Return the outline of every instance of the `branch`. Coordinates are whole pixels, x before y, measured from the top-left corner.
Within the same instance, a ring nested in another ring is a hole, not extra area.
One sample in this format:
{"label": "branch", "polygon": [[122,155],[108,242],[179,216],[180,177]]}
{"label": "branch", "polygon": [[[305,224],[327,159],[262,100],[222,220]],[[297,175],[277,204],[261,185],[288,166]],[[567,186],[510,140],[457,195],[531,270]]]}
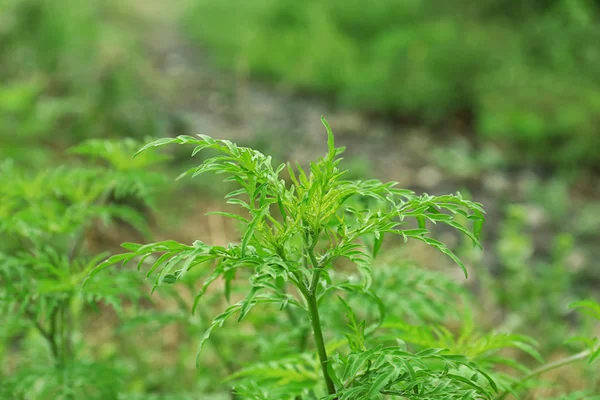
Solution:
{"label": "branch", "polygon": [[32,321],[34,325],[37,330],[41,335],[48,343],[50,347],[51,352],[55,362],[58,362],[59,354],[58,347],[55,336],[54,327],[54,311],[51,318],[51,322],[52,326],[50,332],[43,327],[32,313],[28,311],[27,314],[28,318]]}
{"label": "branch", "polygon": [[311,260],[313,267],[313,272],[312,279],[310,285],[308,289],[311,294],[314,294],[319,281],[321,272],[322,271],[322,267],[318,262],[315,255],[314,250],[314,246],[313,246],[306,249],[309,256]]}

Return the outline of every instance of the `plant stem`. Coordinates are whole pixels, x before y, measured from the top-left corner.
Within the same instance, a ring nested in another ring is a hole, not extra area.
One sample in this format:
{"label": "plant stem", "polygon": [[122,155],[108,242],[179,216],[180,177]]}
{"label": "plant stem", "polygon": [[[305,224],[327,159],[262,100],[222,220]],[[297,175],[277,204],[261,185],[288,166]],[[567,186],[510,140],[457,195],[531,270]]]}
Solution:
{"label": "plant stem", "polygon": [[59,357],[59,352],[58,347],[53,330],[48,331],[39,323],[33,314],[28,314],[29,318],[33,323],[36,328],[41,335],[47,342],[50,348],[50,349],[54,363],[57,364]]}
{"label": "plant stem", "polygon": [[314,247],[307,248],[307,252],[310,258],[313,268],[313,273],[309,288],[308,288],[310,292],[314,294],[316,292],[316,288],[320,280],[321,268],[316,258],[314,251]]}
{"label": "plant stem", "polygon": [[[595,349],[589,349],[576,354],[572,356],[567,357],[551,362],[536,369],[532,371],[515,383],[513,390],[515,390],[522,386],[525,382],[535,377],[544,373],[584,359],[590,356]],[[510,390],[506,390],[497,396],[495,400],[503,400],[510,394]]]}
{"label": "plant stem", "polygon": [[[305,239],[305,251],[309,258],[312,265],[312,278],[308,288],[300,286],[299,288],[307,301],[308,310],[320,363],[328,394],[336,394],[335,386],[327,368],[328,364],[328,358],[322,331],[317,301],[317,288],[319,283],[322,267],[319,263],[314,252],[316,241],[309,245],[308,235]],[[315,236],[318,237],[318,232]]]}
{"label": "plant stem", "polygon": [[330,376],[327,368],[328,358],[325,346],[316,299],[316,295],[314,292],[310,292],[306,299],[307,301],[309,313],[318,354],[324,379],[326,384],[327,390],[329,394],[335,394],[336,390],[333,381]]}

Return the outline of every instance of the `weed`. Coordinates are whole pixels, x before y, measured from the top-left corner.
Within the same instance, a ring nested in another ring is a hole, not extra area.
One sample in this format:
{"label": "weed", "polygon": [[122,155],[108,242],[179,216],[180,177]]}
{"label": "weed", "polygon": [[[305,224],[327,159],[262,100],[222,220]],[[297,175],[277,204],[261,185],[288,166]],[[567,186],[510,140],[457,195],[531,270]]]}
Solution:
{"label": "weed", "polygon": [[[284,164],[274,167],[270,158],[257,151],[203,135],[160,139],[144,146],[137,154],[152,148],[174,143],[195,145],[192,155],[210,148],[219,154],[180,175],[193,177],[206,172],[226,175],[225,181],[238,183],[239,188],[226,195],[227,203],[240,206],[240,214],[220,212],[215,213],[239,222],[243,228],[240,242],[217,246],[197,241],[189,245],[169,240],[144,245],[129,242],[122,245],[128,252],[110,257],[90,272],[89,280],[111,265],[137,261],[138,269],[148,264],[147,278],[154,275],[153,289],[182,280],[192,271],[199,269],[209,275],[195,295],[192,312],[202,308],[201,299],[217,281],[222,280],[225,299],[230,300],[241,275],[247,277],[250,285],[244,297],[228,307],[214,319],[202,337],[197,352],[198,366],[204,346],[214,331],[235,315],[240,322],[256,307],[276,308],[287,313],[292,326],[306,326],[305,334],[300,336],[296,353],[277,360],[256,363],[233,374],[229,379],[240,382],[235,392],[251,399],[282,398],[364,399],[398,396],[406,398],[457,398],[494,399],[495,393],[513,390],[514,379],[494,372],[494,368],[503,364],[524,371],[529,371],[517,362],[494,354],[501,349],[512,347],[522,350],[541,361],[534,342],[523,336],[496,334],[479,335],[470,323],[458,336],[439,327],[411,326],[400,320],[387,319],[386,314],[399,314],[391,303],[385,303],[373,289],[374,260],[381,250],[385,235],[421,241],[447,255],[467,274],[465,266],[457,256],[441,242],[431,238],[428,223],[445,224],[463,233],[477,246],[484,217],[483,207],[456,194],[439,196],[420,195],[377,180],[355,181],[343,179],[347,171],[340,168],[342,148],[335,148],[333,133],[323,119],[328,135],[328,150],[326,155],[311,163],[308,172],[298,165]],[[359,295],[375,306],[367,320],[360,319],[352,304],[352,297]],[[347,327],[330,331],[336,317],[328,312],[337,305],[348,321]],[[312,332],[314,349],[306,352],[306,335]],[[389,329],[397,331],[397,335],[380,334]],[[418,351],[411,351],[406,345],[412,342]],[[361,276],[360,281],[354,280],[355,271]],[[284,170],[289,176],[289,183],[283,177]],[[560,365],[548,364],[550,369]]]}

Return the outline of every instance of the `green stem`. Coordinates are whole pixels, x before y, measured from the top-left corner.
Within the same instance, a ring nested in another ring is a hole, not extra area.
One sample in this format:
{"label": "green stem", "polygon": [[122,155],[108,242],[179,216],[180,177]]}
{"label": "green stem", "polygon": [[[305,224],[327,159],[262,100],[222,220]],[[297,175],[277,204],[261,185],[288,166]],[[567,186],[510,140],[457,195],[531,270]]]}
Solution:
{"label": "green stem", "polygon": [[[570,364],[584,359],[588,357],[592,354],[595,349],[589,349],[576,354],[572,356],[561,359],[555,361],[542,366],[532,371],[515,383],[513,390],[520,388],[524,383],[531,379],[544,373]],[[510,390],[506,390],[497,396],[495,400],[503,400],[510,394]]]}
{"label": "green stem", "polygon": [[[322,270],[322,266],[319,264],[314,251],[316,244],[316,240],[309,245],[309,236],[305,236],[305,251],[310,259],[312,266],[312,274],[311,281],[307,289],[302,283],[299,288],[306,300],[313,333],[323,375],[327,389],[328,394],[332,395],[336,394],[335,386],[327,368],[328,364],[328,358],[323,335],[317,301],[317,290]],[[318,238],[318,232],[313,236]]]}
{"label": "green stem", "polygon": [[55,364],[58,364],[59,356],[59,352],[58,347],[53,330],[54,329],[47,330],[39,323],[33,314],[28,314],[28,315],[36,328],[40,334],[47,342],[50,348],[53,360]]}
{"label": "green stem", "polygon": [[315,294],[317,286],[319,282],[322,269],[317,260],[314,251],[314,247],[310,247],[306,250],[311,260],[313,268],[312,280],[311,280],[309,288],[308,288],[310,293]]}
{"label": "green stem", "polygon": [[324,379],[326,384],[327,390],[329,394],[335,394],[336,390],[333,381],[330,376],[327,368],[328,362],[328,358],[325,346],[318,309],[315,293],[311,292],[307,298],[306,297],[312,327],[318,354]]}

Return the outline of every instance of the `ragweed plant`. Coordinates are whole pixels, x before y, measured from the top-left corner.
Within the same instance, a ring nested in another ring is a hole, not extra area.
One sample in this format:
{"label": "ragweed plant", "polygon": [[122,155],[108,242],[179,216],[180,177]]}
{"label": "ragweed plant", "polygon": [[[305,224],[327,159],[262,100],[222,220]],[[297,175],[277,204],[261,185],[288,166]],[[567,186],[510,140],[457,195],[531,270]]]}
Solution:
{"label": "ragweed plant", "polygon": [[[300,354],[292,362],[280,361],[281,369],[296,372],[268,384],[260,365],[255,366],[254,375],[236,390],[248,398],[295,398],[364,399],[397,396],[405,398],[451,399],[456,398],[490,399],[497,390],[494,380],[466,357],[450,353],[442,348],[425,348],[413,354],[401,342],[382,341],[374,346],[371,339],[381,325],[388,307],[371,288],[373,276],[373,260],[380,251],[385,237],[394,236],[423,242],[448,255],[467,276],[465,265],[445,244],[431,237],[430,224],[445,224],[464,234],[477,246],[484,217],[482,206],[457,194],[434,196],[397,188],[395,182],[346,180],[340,157],[344,149],[335,146],[334,137],[327,123],[323,118],[328,136],[326,154],[310,164],[307,170],[300,165],[281,164],[274,168],[271,158],[255,150],[203,135],[160,139],[144,146],[137,154],[165,144],[194,144],[192,156],[203,150],[211,150],[217,153],[198,166],[183,173],[180,178],[210,172],[226,175],[225,181],[235,183],[240,187],[226,195],[227,203],[239,206],[240,213],[216,213],[240,222],[243,232],[239,242],[218,246],[196,241],[190,245],[169,240],[148,244],[126,243],[122,245],[128,252],[110,257],[90,272],[89,280],[112,264],[126,264],[136,259],[138,268],[148,265],[147,277],[154,276],[154,288],[164,284],[174,284],[195,268],[209,269],[210,274],[197,291],[191,312],[197,309],[203,296],[216,281],[222,281],[225,298],[230,301],[233,287],[241,276],[248,276],[250,288],[244,298],[232,304],[214,319],[200,340],[197,357],[213,331],[235,315],[239,322],[258,305],[273,306],[288,313],[297,324],[306,323],[313,337],[314,351]],[[351,304],[344,299],[344,293],[364,295],[378,305],[379,317],[368,325],[356,317]],[[329,323],[321,317],[328,308],[341,302],[351,324],[345,332],[323,331]],[[348,279],[357,270],[361,281]],[[312,358],[317,359],[318,376],[314,372]]]}
{"label": "ragweed plant", "polygon": [[0,165],[0,263],[0,337],[8,343],[23,347],[19,357],[12,363],[10,351],[1,355],[6,361],[0,370],[0,396],[5,392],[9,398],[71,399],[76,398],[115,398],[119,379],[118,371],[85,355],[85,341],[82,337],[81,314],[85,308],[109,305],[120,311],[124,297],[135,302],[144,294],[137,288],[140,283],[137,274],[121,273],[109,282],[92,281],[83,297],[79,296],[81,282],[106,254],[96,255],[89,248],[87,239],[91,230],[107,225],[118,226],[129,231],[148,232],[147,221],[141,210],[151,205],[151,190],[158,176],[136,168],[149,165],[157,160],[151,155],[132,161],[130,157],[124,157],[125,162],[119,163],[119,155],[130,154],[134,142],[91,141],[72,150],[80,155],[93,153],[101,162],[85,166],[74,161],[72,166],[63,166],[39,172],[24,169],[8,161]]}

